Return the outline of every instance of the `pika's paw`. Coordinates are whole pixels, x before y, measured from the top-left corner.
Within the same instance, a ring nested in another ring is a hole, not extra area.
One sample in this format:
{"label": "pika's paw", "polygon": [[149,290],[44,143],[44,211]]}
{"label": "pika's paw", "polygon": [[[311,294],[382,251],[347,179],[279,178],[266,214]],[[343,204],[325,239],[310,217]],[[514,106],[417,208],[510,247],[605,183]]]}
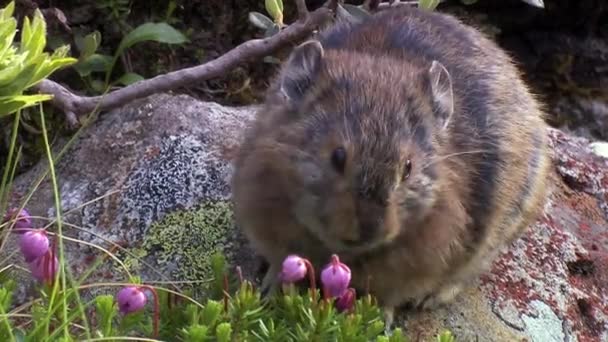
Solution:
{"label": "pika's paw", "polygon": [[262,281],[261,288],[261,294],[265,297],[273,295],[278,290],[279,284],[279,279],[278,279],[280,271],[280,266],[275,264],[270,264],[264,277]]}
{"label": "pika's paw", "polygon": [[426,296],[421,300],[417,303],[416,308],[421,311],[426,310],[432,310],[448,304],[453,301],[462,291],[464,287],[462,283],[455,283],[453,284],[449,284],[441,288],[437,291],[430,294]]}
{"label": "pika's paw", "polygon": [[383,311],[385,323],[385,334],[389,336],[391,329],[392,331],[392,326],[394,322],[395,308],[393,307],[383,307]]}

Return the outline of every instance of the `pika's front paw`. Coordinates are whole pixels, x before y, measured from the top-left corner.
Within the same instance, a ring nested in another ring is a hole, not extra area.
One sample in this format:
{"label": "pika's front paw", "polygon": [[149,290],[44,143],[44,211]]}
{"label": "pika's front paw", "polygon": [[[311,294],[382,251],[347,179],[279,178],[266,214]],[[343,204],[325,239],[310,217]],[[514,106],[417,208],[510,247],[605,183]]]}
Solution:
{"label": "pika's front paw", "polygon": [[390,331],[392,330],[392,326],[394,322],[395,308],[393,307],[383,307],[383,311],[385,323],[385,333],[386,335],[390,335]]}
{"label": "pika's front paw", "polygon": [[463,284],[459,283],[455,283],[444,286],[437,291],[430,294],[424,297],[415,307],[419,310],[431,310],[448,304],[454,300],[463,290]]}
{"label": "pika's front paw", "polygon": [[261,294],[265,297],[273,295],[278,290],[279,284],[279,278],[280,266],[275,264],[270,264],[266,273],[262,281],[261,288]]}

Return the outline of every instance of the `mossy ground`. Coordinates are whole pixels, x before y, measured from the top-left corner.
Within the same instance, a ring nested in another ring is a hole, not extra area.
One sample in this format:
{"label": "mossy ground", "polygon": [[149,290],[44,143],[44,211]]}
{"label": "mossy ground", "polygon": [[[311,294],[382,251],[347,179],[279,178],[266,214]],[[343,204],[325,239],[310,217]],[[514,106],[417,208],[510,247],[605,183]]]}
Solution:
{"label": "mossy ground", "polygon": [[[230,239],[235,233],[234,217],[231,204],[226,201],[208,201],[193,209],[183,210],[173,212],[151,225],[140,246],[132,250],[138,257],[148,261],[147,256],[154,255],[157,264],[160,268],[169,270],[171,274],[166,274],[175,280],[184,281],[190,281],[210,279],[212,275],[210,262],[211,256],[215,253],[220,252],[230,260],[233,255],[233,244]],[[138,272],[145,266],[136,258],[129,257],[124,261],[131,271]]]}

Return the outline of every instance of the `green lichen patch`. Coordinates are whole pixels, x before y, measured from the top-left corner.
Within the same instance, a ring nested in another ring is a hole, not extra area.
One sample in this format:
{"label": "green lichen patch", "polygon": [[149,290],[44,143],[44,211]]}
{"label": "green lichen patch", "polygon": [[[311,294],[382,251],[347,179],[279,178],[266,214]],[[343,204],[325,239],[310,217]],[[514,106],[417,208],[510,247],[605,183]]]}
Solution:
{"label": "green lichen patch", "polygon": [[[220,252],[228,259],[232,259],[233,244],[232,239],[236,235],[232,208],[230,202],[220,201],[203,203],[199,208],[173,212],[151,225],[136,253],[148,263],[159,267],[158,271],[170,275],[173,280],[182,281],[206,280],[212,277],[210,260],[213,254]],[[136,272],[147,267],[136,258],[126,258],[125,263],[131,271]]]}

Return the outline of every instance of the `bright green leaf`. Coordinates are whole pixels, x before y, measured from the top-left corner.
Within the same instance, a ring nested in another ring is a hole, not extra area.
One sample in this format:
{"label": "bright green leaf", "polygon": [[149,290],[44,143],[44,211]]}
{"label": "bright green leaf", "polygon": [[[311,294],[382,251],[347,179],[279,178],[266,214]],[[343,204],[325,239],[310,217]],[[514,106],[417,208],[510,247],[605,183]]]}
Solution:
{"label": "bright green leaf", "polygon": [[217,341],[220,342],[229,342],[232,334],[232,328],[230,324],[231,323],[224,322],[217,325],[216,329],[216,333]]}
{"label": "bright green leaf", "polygon": [[433,10],[435,9],[440,2],[440,0],[420,0],[418,6],[419,8],[432,11]]}
{"label": "bright green leaf", "polygon": [[6,86],[14,81],[22,71],[24,67],[22,61],[16,60],[5,68],[0,71],[0,88]]}
{"label": "bright green leaf", "polygon": [[11,2],[7,4],[8,5],[1,10],[0,11],[0,19],[2,19],[6,20],[10,18],[12,18],[14,12],[15,6],[15,5],[14,1],[11,1]]}
{"label": "bright green leaf", "polygon": [[36,105],[38,103],[52,99],[52,95],[40,94],[34,95],[5,96],[0,97],[0,118],[11,114],[17,111],[17,110]]}
{"label": "bright green leaf", "polygon": [[[29,82],[36,72],[37,67],[36,63],[32,63],[21,70],[17,76],[8,84],[0,88],[0,96],[17,95],[21,93]],[[42,63],[42,61],[37,59],[38,63]]]}
{"label": "bright green leaf", "polygon": [[70,50],[70,46],[68,45],[62,45],[55,49],[52,55],[51,54],[51,59],[67,58],[71,58],[69,57],[68,57]]}
{"label": "bright green leaf", "polygon": [[266,10],[271,16],[274,20],[275,23],[282,24],[283,22],[283,17],[282,2],[280,5],[278,0],[265,0],[265,8]]}
{"label": "bright green leaf", "polygon": [[60,58],[52,60],[45,60],[26,86],[28,88],[36,84],[42,80],[46,78],[59,69],[77,62],[75,58],[68,57],[64,58]]}
{"label": "bright green leaf", "polygon": [[0,61],[4,61],[4,56],[7,50],[11,48],[16,32],[17,23],[15,19],[11,18],[13,20],[4,21],[0,26]]}

